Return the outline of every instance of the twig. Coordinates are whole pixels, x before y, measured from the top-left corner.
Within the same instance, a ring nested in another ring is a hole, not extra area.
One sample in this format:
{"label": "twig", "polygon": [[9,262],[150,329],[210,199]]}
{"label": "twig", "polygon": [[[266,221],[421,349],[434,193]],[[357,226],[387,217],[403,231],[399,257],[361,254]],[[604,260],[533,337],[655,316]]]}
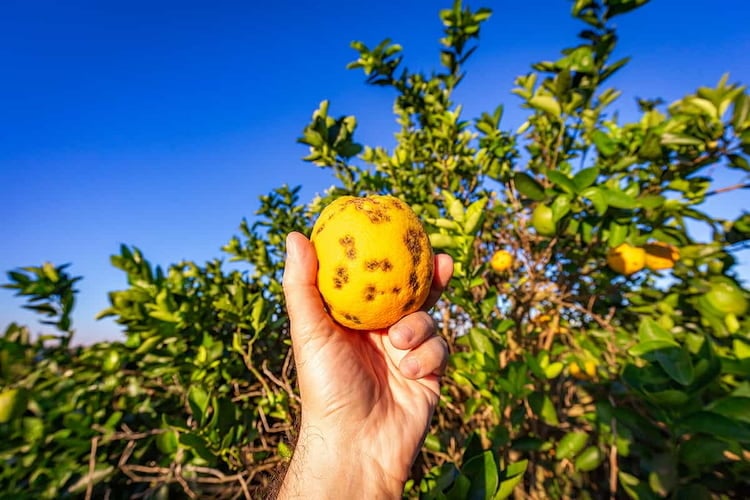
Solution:
{"label": "twig", "polygon": [[89,460],[89,468],[87,484],[85,498],[87,500],[91,500],[93,492],[94,480],[94,474],[96,462],[96,454],[98,446],[99,436],[94,436],[91,441],[91,446]]}
{"label": "twig", "polygon": [[[610,500],[615,500],[617,496],[616,494],[618,486],[618,471],[619,469],[617,459],[617,443],[616,439],[617,433],[617,422],[615,418],[612,418],[611,423],[611,429],[613,437],[609,455],[610,471],[609,483],[610,491]],[[610,395],[610,403],[615,407],[613,399]]]}
{"label": "twig", "polygon": [[750,183],[738,183],[736,184],[715,189],[715,190],[705,193],[704,197],[707,197],[739,189],[750,189]]}

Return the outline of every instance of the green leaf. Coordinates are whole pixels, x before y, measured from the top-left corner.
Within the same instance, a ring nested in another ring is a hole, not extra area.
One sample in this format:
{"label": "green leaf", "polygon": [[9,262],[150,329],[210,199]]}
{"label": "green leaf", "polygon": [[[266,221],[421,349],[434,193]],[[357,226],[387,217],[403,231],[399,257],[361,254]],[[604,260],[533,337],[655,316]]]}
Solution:
{"label": "green leaf", "polygon": [[679,146],[684,145],[693,145],[698,146],[704,144],[704,141],[700,139],[684,134],[664,133],[661,138],[661,144],[666,145],[675,145]]}
{"label": "green leaf", "polygon": [[694,379],[694,369],[689,352],[674,343],[670,343],[662,340],[652,340],[639,343],[628,351],[632,356],[642,356],[644,359],[658,363],[670,378],[684,386],[691,384]]}
{"label": "green leaf", "polygon": [[651,318],[646,317],[640,322],[638,333],[640,341],[657,340],[661,340],[676,346],[678,345],[674,339],[673,335],[665,329],[659,325],[656,321]]}
{"label": "green leaf", "polygon": [[534,413],[539,416],[544,423],[550,426],[555,426],[560,425],[555,407],[549,396],[540,392],[531,393],[528,398],[529,405]]}
{"label": "green leaf", "polygon": [[530,199],[537,201],[541,201],[545,199],[545,195],[544,188],[531,176],[523,172],[516,172],[513,179],[516,188],[521,194]]}
{"label": "green leaf", "polygon": [[205,414],[209,401],[209,395],[204,388],[198,385],[192,385],[188,391],[188,395],[187,396],[190,407],[193,414],[199,422],[203,422],[206,415]]}
{"label": "green leaf", "polygon": [[558,101],[554,97],[546,95],[537,95],[528,100],[528,104],[532,107],[548,114],[554,117],[559,118],[561,114],[561,107]]}
{"label": "green leaf", "polygon": [[469,337],[470,343],[473,349],[494,358],[496,355],[495,347],[492,341],[483,329],[476,327],[469,330]]}
{"label": "green leaf", "polygon": [[497,489],[499,479],[498,474],[498,468],[491,450],[487,450],[480,455],[474,457],[464,464],[460,472],[471,480],[471,486],[466,497],[468,499],[484,499],[491,498]]}
{"label": "green leaf", "polygon": [[576,459],[574,464],[577,471],[587,472],[596,469],[603,462],[604,455],[597,446],[590,446],[582,451]]}
{"label": "green leaf", "polygon": [[662,497],[655,494],[650,488],[647,483],[641,481],[635,476],[626,473],[621,470],[618,474],[618,478],[623,488],[632,499],[637,500],[658,500]]}
{"label": "green leaf", "polygon": [[560,221],[570,210],[571,204],[571,198],[569,195],[559,194],[553,201],[551,205],[552,212],[553,218],[553,222],[556,223]]}
{"label": "green leaf", "polygon": [[571,178],[559,171],[555,170],[551,170],[546,174],[551,182],[566,192],[570,194],[576,194],[577,190],[576,184],[574,182]]}
{"label": "green leaf", "polygon": [[458,243],[454,237],[446,234],[438,233],[430,233],[429,236],[431,246],[436,249],[453,248],[457,247]]}
{"label": "green leaf", "polygon": [[686,434],[697,433],[701,433],[732,441],[738,441],[742,443],[750,443],[750,426],[744,422],[738,421],[717,413],[709,411],[699,411],[688,416],[681,420],[679,424]]}
{"label": "green leaf", "polygon": [[611,137],[604,132],[600,130],[595,130],[592,135],[592,141],[601,155],[604,157],[608,157],[612,155],[616,152],[616,142],[611,139]]}
{"label": "green leaf", "polygon": [[619,190],[615,190],[607,188],[600,188],[607,205],[617,208],[624,209],[634,209],[638,204],[634,198]]}
{"label": "green leaf", "polygon": [[741,421],[750,424],[750,398],[744,397],[738,397],[730,396],[716,401],[709,405],[708,410],[732,419]]}
{"label": "green leaf", "polygon": [[555,457],[557,460],[570,459],[576,456],[584,447],[588,439],[588,434],[582,431],[572,431],[563,436],[556,447],[555,453]]}
{"label": "green leaf", "polygon": [[576,187],[576,192],[580,193],[582,191],[590,186],[595,182],[598,177],[599,173],[599,169],[596,167],[589,167],[581,170],[574,175],[573,180]]}
{"label": "green leaf", "polygon": [[485,212],[484,210],[488,201],[487,197],[484,197],[474,202],[467,208],[464,223],[464,234],[471,235],[473,234],[483,219]]}
{"label": "green leaf", "polygon": [[608,208],[608,204],[605,195],[601,189],[597,187],[590,187],[581,191],[580,195],[584,198],[589,200],[592,204],[597,212],[598,215],[601,216],[605,214]]}
{"label": "green leaf", "polygon": [[617,224],[616,222],[612,221],[609,226],[609,234],[607,242],[609,247],[615,247],[619,245],[624,242],[627,237],[628,231],[628,226],[624,225]]}
{"label": "green leaf", "polygon": [[499,475],[498,479],[499,483],[499,487],[495,495],[493,500],[502,500],[509,497],[515,488],[522,480],[528,464],[528,460],[522,460],[511,464],[503,471]]}

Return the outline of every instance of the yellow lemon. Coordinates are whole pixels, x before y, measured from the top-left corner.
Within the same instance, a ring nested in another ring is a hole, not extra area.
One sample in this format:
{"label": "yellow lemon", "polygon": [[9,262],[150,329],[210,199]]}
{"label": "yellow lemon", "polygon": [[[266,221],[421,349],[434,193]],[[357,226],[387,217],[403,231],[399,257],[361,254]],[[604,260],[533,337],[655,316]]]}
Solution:
{"label": "yellow lemon", "polygon": [[313,227],[311,240],[316,252],[319,265],[317,279],[318,288],[332,318],[345,327],[360,330],[375,330],[389,327],[404,316],[418,310],[424,303],[430,291],[433,276],[434,256],[428,237],[419,219],[407,204],[392,196],[379,196],[359,197],[345,196],[337,199],[323,209]]}
{"label": "yellow lemon", "polygon": [[653,242],[643,246],[644,251],[646,252],[645,259],[645,266],[651,270],[661,270],[673,268],[675,263],[680,259],[680,253],[679,249],[672,245],[661,242]]}
{"label": "yellow lemon", "polygon": [[644,269],[646,258],[646,253],[644,249],[639,247],[635,247],[626,243],[624,243],[614,248],[609,250],[607,256],[607,263],[610,268],[620,274],[629,275]]}
{"label": "yellow lemon", "polygon": [[595,361],[591,360],[586,360],[584,363],[584,369],[587,376],[591,379],[595,378],[596,372],[597,364]]}
{"label": "yellow lemon", "polygon": [[583,380],[581,379],[585,378],[585,376],[577,362],[573,361],[569,366],[569,371],[570,375],[577,379]]}
{"label": "yellow lemon", "polygon": [[513,261],[513,257],[511,253],[505,250],[500,250],[494,253],[490,261],[490,265],[495,272],[501,273],[506,271],[512,267]]}

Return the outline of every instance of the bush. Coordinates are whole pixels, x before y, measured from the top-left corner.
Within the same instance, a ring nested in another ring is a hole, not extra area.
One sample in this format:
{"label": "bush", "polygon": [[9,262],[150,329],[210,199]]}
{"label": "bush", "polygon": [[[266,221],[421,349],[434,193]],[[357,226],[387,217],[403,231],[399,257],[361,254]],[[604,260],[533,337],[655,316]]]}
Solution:
{"label": "bush", "polygon": [[[298,188],[282,187],[261,198],[254,224],[243,221],[238,235],[222,248],[231,260],[248,264],[248,271],[224,270],[221,260],[153,267],[136,248],[123,247],[111,262],[127,275],[129,288],[109,294],[111,306],[101,313],[123,325],[126,342],[72,347],[70,317],[77,278],[50,264],[9,272],[9,285],[60,331],[59,337],[32,339],[27,328],[11,324],[0,341],[0,435],[6,444],[0,462],[3,492],[14,498],[178,496],[258,497],[274,479],[274,470],[290,457],[294,417],[299,413],[281,285],[285,233],[308,230],[321,207],[337,196],[391,193],[408,202],[424,219],[435,248],[454,257],[456,275],[434,314],[452,350],[440,405],[403,495],[414,498],[545,498],[658,497],[738,498],[750,489],[750,328],[747,291],[736,276],[733,253],[750,239],[750,214],[724,221],[701,211],[702,202],[729,189],[715,186],[711,173],[719,169],[742,176],[750,169],[750,100],[744,88],[724,78],[666,106],[658,100],[640,102],[641,118],[622,124],[611,109],[620,92],[605,84],[627,61],[610,59],[618,39],[611,20],[639,6],[644,0],[578,0],[571,13],[585,25],[576,45],[563,50],[560,59],[533,64],[531,72],[517,78],[515,92],[529,116],[515,133],[501,128],[502,105],[467,121],[451,98],[490,10],[465,8],[459,1],[439,14],[444,27],[440,68],[429,75],[402,68],[401,47],[386,41],[373,48],[354,42],[358,57],[349,67],[363,70],[369,84],[393,89],[399,130],[394,150],[357,144],[355,117],[332,117],[324,100],[298,141],[309,147],[308,162],[330,170],[339,184],[305,205],[298,200]],[[612,262],[612,250],[625,244],[660,254],[662,261],[637,261],[623,275]],[[514,256],[510,270],[494,272],[489,261],[498,249]],[[695,224],[705,224],[712,232],[709,241],[696,241],[687,230]]]}

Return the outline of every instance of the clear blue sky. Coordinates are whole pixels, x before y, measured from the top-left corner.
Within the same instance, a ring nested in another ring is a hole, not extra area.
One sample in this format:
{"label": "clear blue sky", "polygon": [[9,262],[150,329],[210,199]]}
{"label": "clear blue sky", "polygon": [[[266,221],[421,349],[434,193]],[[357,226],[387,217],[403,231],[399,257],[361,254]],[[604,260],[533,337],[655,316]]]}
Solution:
{"label": "clear blue sky", "polygon": [[[152,263],[165,266],[185,258],[201,262],[217,256],[244,217],[252,217],[261,195],[282,184],[303,185],[303,202],[333,183],[329,173],[301,161],[307,150],[294,142],[321,99],[331,99],[332,113],[358,116],[360,143],[390,145],[396,128],[391,112],[393,95],[387,90],[365,86],[361,72],[344,70],[355,54],[348,44],[355,39],[373,45],[387,36],[404,45],[407,67],[429,71],[436,66],[441,25],[436,13],[452,0],[318,1],[102,1],[4,0],[0,6],[0,190],[0,281],[5,282],[5,271],[26,265],[72,263],[71,272],[83,276],[74,322],[79,342],[119,337],[119,327],[109,320],[93,321],[96,313],[107,306],[107,291],[125,287],[124,276],[108,263],[121,243],[138,246]],[[676,99],[702,85],[713,85],[727,71],[732,80],[750,84],[750,8],[744,0],[689,1],[655,0],[636,13],[620,18],[620,55],[633,55],[633,62],[612,83],[627,90],[617,105],[625,116],[635,116],[634,96]],[[524,119],[510,90],[515,76],[527,71],[531,62],[555,58],[560,49],[573,43],[581,26],[570,18],[568,0],[471,2],[493,8],[495,14],[484,26],[480,48],[468,66],[468,76],[458,94],[468,119],[505,102],[504,128],[515,129]],[[9,290],[0,290],[0,329],[13,320],[29,323],[36,332],[42,329]],[[719,216],[730,217],[750,206],[740,194],[710,207]],[[748,257],[742,254],[743,276],[749,276]]]}

